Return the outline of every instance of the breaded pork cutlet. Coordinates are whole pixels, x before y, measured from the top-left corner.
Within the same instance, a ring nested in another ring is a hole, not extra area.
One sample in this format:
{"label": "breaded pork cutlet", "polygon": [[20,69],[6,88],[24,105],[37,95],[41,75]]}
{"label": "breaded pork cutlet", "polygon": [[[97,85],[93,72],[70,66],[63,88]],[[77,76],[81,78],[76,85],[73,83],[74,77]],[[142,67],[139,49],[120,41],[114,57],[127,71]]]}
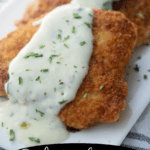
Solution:
{"label": "breaded pork cutlet", "polygon": [[[124,13],[127,18],[134,23],[138,31],[138,38],[136,46],[147,43],[150,37],[150,0],[121,0],[118,2],[113,2],[113,9],[121,12]],[[31,4],[29,5],[22,19],[16,22],[16,25],[19,26],[25,24],[29,21],[38,17],[42,14],[44,14],[50,11],[56,7],[60,5],[69,3],[71,0],[36,0]]]}
{"label": "breaded pork cutlet", "polygon": [[114,2],[113,5],[114,10],[120,11],[120,12],[124,13],[127,18],[134,23],[137,29],[138,33],[138,35],[137,46],[147,43],[150,37],[150,0],[120,0],[120,2]]}
{"label": "breaded pork cutlet", "polygon": [[84,79],[78,91],[74,100],[64,106],[61,110],[58,115],[60,117],[61,121],[69,127],[81,130],[89,127],[94,125],[98,123],[109,123],[117,121],[119,117],[120,112],[125,109],[127,93],[128,89],[127,84],[124,80],[126,73],[126,67],[132,55],[133,50],[136,44],[137,37],[137,33],[134,24],[129,21],[124,15],[118,12],[106,11],[102,9],[94,9],[93,32],[94,37],[93,50],[92,56],[89,64],[89,68],[88,73]]}
{"label": "breaded pork cutlet", "polygon": [[[126,105],[126,100],[128,88],[124,78],[126,74],[126,66],[131,58],[134,47],[136,44],[137,34],[136,30],[134,26],[124,15],[119,12],[106,11],[101,9],[93,9],[94,13],[94,16],[92,29],[94,37],[93,49],[93,53],[89,65],[89,70],[78,91],[74,100],[63,108],[58,115],[62,121],[67,125],[65,126],[72,127],[78,129],[83,129],[96,124],[100,122],[103,123],[107,123],[117,121],[121,110],[124,110]],[[1,57],[0,62],[1,66],[0,71],[0,78],[1,96],[7,95],[4,92],[4,83],[7,82],[7,74],[9,62],[16,56],[19,52],[30,40],[36,31],[38,30],[39,26],[33,26],[32,21],[25,25],[20,27],[15,31],[9,34],[7,37],[0,41]]]}

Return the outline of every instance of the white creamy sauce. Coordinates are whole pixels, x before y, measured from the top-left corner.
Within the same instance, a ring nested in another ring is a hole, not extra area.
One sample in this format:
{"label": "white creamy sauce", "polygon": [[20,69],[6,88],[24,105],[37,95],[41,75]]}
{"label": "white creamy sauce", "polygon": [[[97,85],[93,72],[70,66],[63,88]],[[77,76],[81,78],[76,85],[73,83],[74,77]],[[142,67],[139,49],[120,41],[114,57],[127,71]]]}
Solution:
{"label": "white creamy sauce", "polygon": [[72,2],[70,3],[75,4],[79,4],[79,5],[91,8],[101,8],[106,7],[110,9],[112,9],[112,8],[111,4],[112,0],[72,0]]}
{"label": "white creamy sauce", "polygon": [[[47,15],[43,20],[41,25],[38,31],[31,40],[10,63],[9,70],[9,80],[6,85],[7,92],[9,96],[9,102],[2,103],[0,107],[0,114],[1,122],[3,125],[2,129],[3,129],[9,134],[11,128],[15,133],[15,140],[27,146],[33,145],[44,144],[59,143],[65,140],[70,136],[64,125],[57,116],[58,113],[64,105],[74,99],[77,91],[87,73],[93,46],[92,24],[93,18],[93,12],[91,8],[82,7],[79,5],[73,5],[70,4],[58,7]],[[27,130],[20,126],[27,126]],[[40,143],[36,143],[39,141],[40,139]]]}
{"label": "white creamy sauce", "polygon": [[69,133],[66,129],[65,126],[57,116],[57,115],[63,106],[71,101],[75,98],[76,93],[88,71],[90,57],[91,57],[93,45],[92,25],[93,17],[92,7],[101,8],[106,0],[73,0],[71,4],[65,5],[58,7],[52,11],[42,19],[32,24],[34,25],[41,24],[40,28],[30,41],[11,62],[9,68],[9,79],[5,86],[5,89],[9,96],[9,101],[1,102],[0,105],[0,123],[1,127],[6,133],[10,134],[10,131],[15,132],[10,135],[10,140],[15,140],[27,146],[57,143],[61,143],[69,137]]}

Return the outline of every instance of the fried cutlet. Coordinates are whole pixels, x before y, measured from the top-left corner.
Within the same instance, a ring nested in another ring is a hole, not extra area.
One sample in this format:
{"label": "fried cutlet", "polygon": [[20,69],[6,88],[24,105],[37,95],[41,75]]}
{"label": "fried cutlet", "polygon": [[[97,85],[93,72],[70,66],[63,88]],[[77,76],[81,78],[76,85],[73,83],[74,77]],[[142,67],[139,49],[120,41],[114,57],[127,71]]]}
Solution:
{"label": "fried cutlet", "polygon": [[[125,109],[126,104],[127,90],[128,90],[126,82],[124,80],[126,73],[126,66],[131,58],[134,47],[136,43],[137,36],[135,27],[124,15],[118,12],[107,11],[100,9],[93,9],[94,13],[93,25],[92,29],[94,37],[93,49],[93,53],[89,65],[89,70],[78,91],[74,100],[63,108],[58,115],[63,122],[69,127],[80,129],[87,128],[100,122],[103,123],[107,123],[117,121],[119,116],[120,111]],[[0,41],[1,56],[0,65],[0,85],[1,91],[0,95],[3,96],[5,95],[4,88],[4,83],[7,82],[7,76],[8,66],[10,62],[19,52],[30,40],[36,31],[38,30],[39,26],[33,26],[32,21],[25,25],[20,27],[15,31],[9,34],[7,37]]]}
{"label": "fried cutlet", "polygon": [[117,10],[125,14],[126,17],[135,24],[136,28],[137,28],[138,34],[137,46],[147,43],[150,37],[150,0],[120,0],[120,2],[114,2],[113,5],[114,10]]}
{"label": "fried cutlet", "polygon": [[135,26],[122,14],[118,12],[105,11],[101,9],[98,10],[94,9],[93,33],[94,37],[93,50],[92,56],[89,64],[89,68],[88,73],[84,79],[78,91],[74,100],[64,106],[61,110],[58,115],[60,117],[61,121],[69,127],[81,130],[89,127],[94,125],[98,123],[109,123],[117,121],[119,117],[120,112],[125,109],[127,93],[128,89],[127,84],[124,80],[126,73],[126,67],[132,54],[134,48],[136,44],[137,34]]}
{"label": "fried cutlet", "polygon": [[[134,23],[138,31],[138,38],[136,46],[147,43],[150,37],[150,0],[121,0],[118,2],[113,2],[113,9],[121,12],[125,14],[128,19]],[[69,3],[72,0],[54,0],[56,1],[50,0],[35,0],[34,3],[30,4],[27,9],[22,19],[17,22],[16,23],[17,26],[25,24],[29,21],[38,17],[42,14],[44,14],[50,11],[56,7],[60,5]]]}

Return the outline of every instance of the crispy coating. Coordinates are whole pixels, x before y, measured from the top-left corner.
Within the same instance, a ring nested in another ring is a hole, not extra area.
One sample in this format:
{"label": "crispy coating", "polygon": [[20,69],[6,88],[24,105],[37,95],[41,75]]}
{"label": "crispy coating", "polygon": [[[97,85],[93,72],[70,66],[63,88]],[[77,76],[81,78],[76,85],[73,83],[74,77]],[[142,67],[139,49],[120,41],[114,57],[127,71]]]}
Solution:
{"label": "crispy coating", "polygon": [[114,2],[113,8],[115,9],[113,10],[117,10],[125,14],[126,17],[135,24],[136,28],[137,28],[138,34],[137,46],[147,43],[150,37],[150,0],[120,0],[120,2]]}
{"label": "crispy coating", "polygon": [[24,14],[22,19],[15,22],[15,25],[18,26],[23,25],[32,20],[38,18],[42,15],[46,15],[47,13],[51,11],[58,6],[70,3],[72,1],[70,0],[34,0],[33,2],[29,4]]}
{"label": "crispy coating", "polygon": [[126,103],[127,92],[128,90],[126,82],[124,80],[126,73],[126,67],[132,54],[134,48],[136,44],[137,36],[136,28],[125,16],[118,12],[105,11],[101,9],[98,10],[94,9],[93,32],[94,37],[93,50],[92,56],[89,64],[89,68],[88,73],[84,79],[78,91],[74,100],[64,106],[61,110],[58,115],[62,121],[70,128],[83,129],[87,128],[94,125],[98,123],[109,123],[117,121],[119,117],[120,112],[125,109]]}
{"label": "crispy coating", "polygon": [[[121,12],[124,13],[127,18],[134,23],[138,31],[138,38],[136,46],[147,43],[150,37],[150,0],[120,0],[120,2],[114,2],[113,5],[113,9]],[[42,14],[44,14],[50,11],[56,7],[60,5],[66,4],[72,1],[70,0],[35,0],[35,2],[29,5],[21,21],[20,19],[16,24],[18,26],[24,24],[33,19],[40,16]]]}
{"label": "crispy coating", "polygon": [[4,89],[4,85],[7,81],[7,75],[9,64],[14,57],[16,57],[16,56],[19,52],[30,40],[39,27],[40,26],[32,26],[32,23],[29,23],[19,28],[15,31],[14,31],[7,35],[7,37],[1,40],[0,43],[0,96],[5,96],[6,94]]}
{"label": "crispy coating", "polygon": [[[128,63],[133,51],[134,47],[136,43],[137,36],[136,29],[132,23],[122,14],[118,12],[107,11],[100,9],[93,9],[94,13],[93,25],[92,29],[94,37],[93,47],[93,53],[89,65],[89,70],[78,91],[74,100],[68,104],[62,109],[58,115],[62,121],[66,124],[66,126],[78,129],[84,129],[94,125],[100,122],[103,123],[107,123],[117,121],[119,117],[120,111],[125,109],[126,104],[127,90],[128,90],[127,85],[124,79],[126,72],[125,68]],[[0,95],[2,96],[6,95],[4,91],[4,84],[7,80],[7,72],[9,63],[19,52],[30,40],[36,31],[38,30],[39,26],[33,26],[31,22],[19,27],[16,31],[10,33],[7,37],[0,41],[1,56],[0,63]],[[86,94],[88,95],[84,98],[82,97]]]}

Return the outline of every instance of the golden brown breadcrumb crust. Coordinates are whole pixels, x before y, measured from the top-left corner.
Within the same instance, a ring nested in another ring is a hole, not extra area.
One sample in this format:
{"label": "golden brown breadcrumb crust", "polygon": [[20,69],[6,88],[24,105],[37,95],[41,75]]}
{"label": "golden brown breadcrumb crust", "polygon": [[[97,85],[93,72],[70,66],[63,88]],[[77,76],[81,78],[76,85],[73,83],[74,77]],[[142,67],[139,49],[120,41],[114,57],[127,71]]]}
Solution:
{"label": "golden brown breadcrumb crust", "polygon": [[6,94],[4,89],[4,85],[7,81],[7,75],[9,64],[14,57],[16,57],[16,56],[19,52],[30,40],[39,27],[40,26],[32,26],[32,23],[29,23],[25,25],[20,27],[15,31],[14,31],[7,35],[7,37],[1,40],[0,43],[0,96],[5,96]]}
{"label": "golden brown breadcrumb crust", "polygon": [[98,10],[94,9],[93,31],[94,39],[94,44],[92,56],[89,64],[89,68],[88,73],[82,83],[78,91],[74,100],[64,106],[61,110],[58,115],[64,124],[70,127],[78,129],[84,129],[94,125],[100,122],[103,123],[108,123],[112,122],[117,121],[119,117],[120,111],[125,109],[126,103],[127,92],[128,90],[126,82],[124,80],[126,73],[126,67],[132,54],[134,48],[136,44],[137,33],[135,28],[133,24],[126,18],[121,13],[117,12],[105,11],[101,9]]}
{"label": "golden brown breadcrumb crust", "polygon": [[150,37],[150,0],[120,0],[120,2],[114,2],[114,9],[119,11],[125,14],[126,17],[135,24],[136,28],[137,28],[138,34],[137,46],[147,43]]}
{"label": "golden brown breadcrumb crust", "polygon": [[58,6],[70,3],[72,1],[70,0],[34,0],[33,2],[29,4],[24,14],[22,19],[15,22],[16,26],[24,25],[25,24],[34,19],[38,18],[42,15],[46,14],[51,11]]}
{"label": "golden brown breadcrumb crust", "polygon": [[[134,23],[138,31],[138,38],[136,46],[147,43],[150,37],[150,0],[120,0],[120,2],[116,2],[116,0],[113,4],[114,11],[115,10],[119,11],[125,14],[128,19]],[[16,23],[17,26],[25,24],[29,21],[38,17],[42,14],[45,14],[52,10],[56,7],[61,5],[66,4],[71,2],[71,0],[35,0],[32,4],[31,3],[24,14],[23,18],[17,22]]]}

